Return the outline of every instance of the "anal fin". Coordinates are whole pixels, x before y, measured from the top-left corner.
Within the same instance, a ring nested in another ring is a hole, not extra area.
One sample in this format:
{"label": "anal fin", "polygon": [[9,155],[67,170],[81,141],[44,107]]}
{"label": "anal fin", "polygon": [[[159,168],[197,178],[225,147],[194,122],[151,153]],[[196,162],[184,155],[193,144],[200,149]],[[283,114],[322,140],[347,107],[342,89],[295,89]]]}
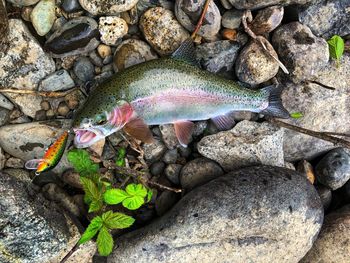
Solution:
{"label": "anal fin", "polygon": [[232,128],[235,124],[235,122],[233,118],[231,116],[227,115],[220,115],[213,118],[212,119],[212,120],[218,129],[222,131],[224,130],[228,130]]}
{"label": "anal fin", "polygon": [[145,143],[151,143],[154,141],[152,133],[147,124],[140,118],[135,118],[129,122],[124,126],[123,130],[131,136]]}
{"label": "anal fin", "polygon": [[193,122],[189,121],[179,121],[181,122],[176,122],[174,123],[175,133],[177,137],[179,142],[183,147],[187,147],[191,139],[192,134],[193,132],[194,126]]}

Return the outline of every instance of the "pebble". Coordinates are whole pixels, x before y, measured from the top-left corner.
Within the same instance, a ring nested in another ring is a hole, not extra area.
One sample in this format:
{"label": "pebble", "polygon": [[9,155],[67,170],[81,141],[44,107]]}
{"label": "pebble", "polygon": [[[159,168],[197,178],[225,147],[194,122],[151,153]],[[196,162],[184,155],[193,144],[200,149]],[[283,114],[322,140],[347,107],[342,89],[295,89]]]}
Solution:
{"label": "pebble", "polygon": [[180,176],[180,180],[182,188],[189,190],[204,184],[210,181],[223,175],[225,173],[220,166],[215,162],[205,158],[199,158],[191,161],[185,164],[181,171]]}
{"label": "pebble", "polygon": [[99,20],[99,31],[101,36],[101,40],[104,44],[109,45],[116,45],[118,40],[127,34],[128,30],[128,26],[124,19],[114,16],[108,16],[106,17],[100,17]]}
{"label": "pebble", "polygon": [[317,179],[319,182],[333,190],[335,190],[343,186],[350,178],[350,154],[349,150],[342,148],[338,148],[333,150],[326,154],[316,166],[315,170]]}
{"label": "pebble", "polygon": [[32,21],[31,20],[30,16],[33,9],[33,7],[27,6],[28,7],[23,7],[21,10],[21,15],[22,19],[28,22]]}
{"label": "pebble", "polygon": [[117,15],[122,12],[130,10],[131,8],[135,6],[138,1],[139,0],[126,0],[122,1],[118,0],[79,0],[80,5],[87,11],[91,14],[95,16],[98,15]]}
{"label": "pebble", "polygon": [[162,138],[164,142],[168,149],[173,149],[180,145],[175,133],[174,125],[172,124],[164,124],[159,126],[162,136]]}
{"label": "pebble", "polygon": [[10,117],[10,111],[7,109],[0,107],[0,126],[4,125],[5,124],[9,121]]}
{"label": "pebble", "polygon": [[[309,182],[294,171],[282,168],[263,166],[242,169],[220,177],[187,193],[173,208],[160,218],[144,228],[128,233],[118,238],[118,246],[107,259],[107,263],[118,262],[123,263],[137,261],[141,263],[151,262],[155,263],[160,262],[179,262],[207,262],[232,262],[227,259],[239,259],[239,262],[270,262],[272,258],[276,262],[298,262],[310,249],[322,226],[323,208],[317,192]],[[180,245],[182,249],[174,249]]]}
{"label": "pebble", "polygon": [[12,3],[17,6],[28,6],[36,4],[36,3],[40,1],[38,0],[6,0],[11,3]]}
{"label": "pebble", "polygon": [[193,136],[198,136],[202,135],[207,128],[208,126],[208,122],[206,121],[198,121],[194,123]]}
{"label": "pebble", "polygon": [[142,16],[140,20],[140,28],[145,38],[150,45],[161,55],[169,55],[173,53],[181,44],[185,40],[190,36],[188,32],[181,26],[174,15],[171,11],[161,7],[156,7],[147,10]]}
{"label": "pebble", "polygon": [[224,28],[231,29],[237,29],[240,27],[242,19],[243,13],[243,11],[234,9],[232,9],[225,12],[222,17],[222,25]]}
{"label": "pebble", "polygon": [[59,103],[57,111],[58,115],[62,116],[66,116],[70,111],[70,109],[65,101],[63,101]]}
{"label": "pebble", "polygon": [[75,74],[78,78],[79,79],[84,82],[91,80],[94,78],[94,66],[91,62],[87,57],[79,57],[74,64],[73,70]]}
{"label": "pebble", "polygon": [[160,160],[164,153],[165,153],[167,148],[166,147],[159,139],[155,139],[153,143],[149,144],[144,144],[142,147],[142,148],[144,152],[144,156],[145,160],[151,163],[156,162],[154,161]]}
{"label": "pebble", "polygon": [[82,9],[81,5],[80,5],[78,0],[63,0],[62,7],[65,12],[70,13],[74,12],[79,11]]}
{"label": "pebble", "polygon": [[44,100],[40,103],[41,108],[46,111],[50,109],[51,107],[50,103],[48,101]]}
{"label": "pebble", "polygon": [[217,41],[209,43],[205,43],[196,47],[196,56],[200,63],[204,69],[213,73],[217,73],[230,72],[233,76],[233,67],[239,53],[241,46],[239,43],[233,43],[228,40],[224,40],[220,41]]}
{"label": "pebble", "polygon": [[178,147],[179,152],[181,156],[181,157],[185,158],[189,158],[191,154],[192,151],[191,148],[187,147],[179,146],[181,147]]}
{"label": "pebble", "polygon": [[331,204],[332,198],[332,191],[328,188],[322,185],[315,185],[316,189],[319,195],[325,211],[327,211]]}
{"label": "pebble", "polygon": [[0,147],[0,171],[4,169],[6,161],[6,158],[4,150]]}
{"label": "pebble", "polygon": [[53,109],[49,109],[46,113],[47,118],[49,118],[49,119],[54,117],[55,115],[55,111],[54,113]]}
{"label": "pebble", "polygon": [[165,168],[165,163],[160,161],[153,163],[150,167],[150,171],[153,176],[160,176],[163,172]]}
{"label": "pebble", "polygon": [[36,112],[34,119],[37,121],[41,121],[46,120],[46,111],[44,110],[40,110]]}
{"label": "pebble", "polygon": [[176,163],[178,156],[178,154],[177,149],[171,149],[173,150],[168,150],[164,155],[162,160],[167,164]]}
{"label": "pebble", "polygon": [[282,63],[286,66],[290,73],[289,75],[293,82],[297,83],[305,80],[309,80],[316,76],[318,71],[322,69],[328,63],[329,57],[328,45],[325,39],[316,37],[307,26],[305,26],[298,22],[293,22],[281,26],[276,30],[274,32],[272,39],[272,43],[275,48]]}
{"label": "pebble", "polygon": [[279,26],[283,18],[284,13],[284,9],[283,6],[271,6],[266,8],[259,11],[252,22],[249,26],[252,31],[257,35],[261,35],[266,34],[271,32]]}
{"label": "pebble", "polygon": [[236,40],[237,35],[237,31],[232,29],[223,29],[221,32],[222,38],[225,40],[229,40],[233,41]]}
{"label": "pebble", "polygon": [[69,74],[65,69],[61,69],[61,70],[55,72],[49,75],[43,79],[39,85],[39,91],[62,91],[67,90],[74,87],[75,85],[74,81],[73,80]]}
{"label": "pebble", "polygon": [[275,5],[281,5],[285,6],[294,4],[303,5],[314,2],[314,0],[271,0],[267,1],[255,0],[248,0],[250,1],[242,0],[228,0],[231,5],[238,9],[243,10],[251,10],[260,9],[264,7]]}
{"label": "pebble", "polygon": [[24,167],[24,163],[23,160],[22,160],[18,158],[11,157],[9,158],[8,158],[5,164],[5,167],[10,168],[22,168]]}
{"label": "pebble", "polygon": [[147,43],[141,40],[135,39],[129,39],[122,42],[117,48],[114,55],[113,61],[115,70],[119,71],[134,65],[151,60],[156,59],[158,56]]}
{"label": "pebble", "polygon": [[100,43],[98,39],[99,37],[98,24],[94,19],[87,17],[81,16],[83,17],[74,18],[69,21],[63,25],[60,29],[56,30],[49,38],[46,42],[44,48],[51,53],[52,57],[59,58],[86,53],[87,53],[95,49]]}
{"label": "pebble", "polygon": [[[9,19],[9,28],[8,41],[5,43],[7,52],[1,53],[0,66],[0,86],[7,87],[11,87],[21,89],[36,90],[39,82],[46,76],[55,71],[55,64],[52,58],[44,52],[37,40],[33,37],[24,23],[21,19]],[[11,99],[23,97],[21,94],[8,94],[7,97]],[[29,107],[31,103],[27,103],[26,107]],[[31,117],[34,117],[35,113],[34,111]],[[38,102],[35,99],[33,103]]]}
{"label": "pebble", "polygon": [[[175,14],[180,24],[190,32],[194,31],[197,24],[198,20],[202,13],[202,11],[206,1],[204,0],[195,1],[193,0],[176,0],[175,5]],[[198,35],[203,37],[206,39],[212,39],[216,36],[220,29],[221,23],[221,15],[219,10],[214,1],[210,2],[210,3],[203,20],[204,22],[197,34]]]}
{"label": "pebble", "polygon": [[103,65],[103,60],[96,51],[97,50],[93,50],[93,51],[89,53],[89,57],[92,63],[97,67],[102,67]]}
{"label": "pebble", "polygon": [[315,180],[315,176],[313,167],[308,161],[304,160],[298,163],[296,170],[302,174],[304,176],[310,181],[310,183],[314,184]]}
{"label": "pebble", "polygon": [[[265,52],[261,45],[254,41],[252,41],[242,49],[236,61],[235,66],[235,71],[237,76],[239,80],[250,85],[257,85],[267,81],[274,77],[277,73],[279,69],[279,64],[269,55]],[[276,57],[277,57],[277,53],[273,52]]]}
{"label": "pebble", "polygon": [[162,216],[163,215],[175,205],[179,199],[179,195],[171,191],[167,191],[167,190],[163,192],[162,192],[158,198],[156,200],[155,205],[155,209],[157,213],[158,216]]}
{"label": "pebble", "polygon": [[111,47],[107,45],[101,44],[97,47],[97,51],[99,55],[102,59],[104,59],[112,54]]}
{"label": "pebble", "polygon": [[179,185],[180,183],[180,178],[179,180],[180,172],[183,166],[179,164],[168,164],[165,169],[164,174],[165,172],[165,175],[170,182],[176,185]]}
{"label": "pebble", "polygon": [[0,92],[0,103],[1,107],[9,110],[13,110],[14,108],[14,106],[10,100],[2,94]]}
{"label": "pebble", "polygon": [[248,121],[241,121],[232,130],[222,132],[204,137],[197,145],[198,152],[203,156],[216,161],[227,171],[231,171],[241,167],[263,164],[284,167],[283,138],[283,129],[277,127],[267,122],[260,123]]}
{"label": "pebble", "polygon": [[83,187],[80,180],[80,176],[79,173],[78,173],[73,170],[66,170],[62,175],[62,179],[64,183],[68,184],[68,185],[78,189],[82,189]]}
{"label": "pebble", "polygon": [[41,0],[34,8],[31,13],[30,18],[31,16],[31,21],[38,35],[43,36],[47,34],[50,30],[56,18],[55,11],[55,0]]}

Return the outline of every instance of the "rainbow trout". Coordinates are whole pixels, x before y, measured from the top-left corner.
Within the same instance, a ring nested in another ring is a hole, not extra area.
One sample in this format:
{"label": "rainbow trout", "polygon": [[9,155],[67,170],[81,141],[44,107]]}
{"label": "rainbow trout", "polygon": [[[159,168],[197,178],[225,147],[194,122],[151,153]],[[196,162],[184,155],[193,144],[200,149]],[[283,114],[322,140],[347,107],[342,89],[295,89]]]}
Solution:
{"label": "rainbow trout", "polygon": [[73,129],[76,135],[74,141],[76,147],[83,148],[88,147],[97,141],[121,129],[130,135],[146,143],[152,141],[152,134],[147,125],[174,124],[175,132],[181,145],[186,146],[189,142],[193,128],[193,121],[212,119],[219,129],[223,130],[230,128],[233,121],[228,114],[233,111],[249,111],[287,119],[290,115],[284,108],[280,99],[281,87],[269,86],[260,90],[252,90],[242,87],[237,83],[214,74],[200,69],[194,58],[193,44],[189,41],[185,41],[171,57],[153,60],[130,67],[117,74],[91,92],[84,106],[77,113],[73,122]]}

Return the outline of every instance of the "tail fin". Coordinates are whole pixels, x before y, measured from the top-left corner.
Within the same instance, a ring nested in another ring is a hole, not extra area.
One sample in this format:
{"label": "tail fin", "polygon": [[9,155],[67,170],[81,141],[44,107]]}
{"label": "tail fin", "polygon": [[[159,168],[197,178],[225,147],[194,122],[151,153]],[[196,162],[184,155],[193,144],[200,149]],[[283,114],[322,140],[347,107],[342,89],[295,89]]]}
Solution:
{"label": "tail fin", "polygon": [[268,94],[269,102],[268,107],[262,111],[261,112],[262,114],[280,118],[290,118],[290,114],[289,113],[284,107],[282,103],[281,96],[281,92],[282,94],[283,87],[279,85],[272,85],[262,89],[263,93],[264,91]]}

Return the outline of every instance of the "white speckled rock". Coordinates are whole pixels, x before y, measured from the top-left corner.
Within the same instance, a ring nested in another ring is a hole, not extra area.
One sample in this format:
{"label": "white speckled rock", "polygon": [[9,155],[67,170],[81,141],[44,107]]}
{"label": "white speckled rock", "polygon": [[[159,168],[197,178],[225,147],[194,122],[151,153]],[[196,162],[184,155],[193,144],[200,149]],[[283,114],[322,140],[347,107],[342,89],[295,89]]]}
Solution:
{"label": "white speckled rock", "polygon": [[143,14],[140,20],[140,28],[144,35],[148,43],[161,55],[168,55],[174,52],[180,45],[180,44],[190,36],[188,32],[181,26],[172,12],[164,8],[160,7],[156,7],[148,10]]}
{"label": "white speckled rock", "polygon": [[283,167],[284,166],[283,145],[283,130],[268,123],[261,123],[246,121],[241,121],[232,130],[222,132],[212,135],[204,137],[197,145],[198,152],[202,155],[217,162],[227,171],[231,171],[238,168],[248,166],[260,164],[265,164]]}
{"label": "white speckled rock", "polygon": [[138,1],[139,0],[79,0],[80,5],[87,11],[93,15],[115,15],[125,11],[127,11],[134,7]]}
{"label": "white speckled rock", "polygon": [[37,41],[31,34],[21,19],[9,19],[9,40],[6,44],[4,52],[0,52],[0,86],[17,88],[20,89],[28,89],[33,90],[37,88],[39,81],[47,75],[55,71],[55,63],[42,49],[40,45]]}
{"label": "white speckled rock", "polygon": [[111,256],[107,258],[107,263],[156,263],[160,262],[175,263],[185,263],[202,262],[208,263],[249,262],[264,263],[272,261],[282,263],[298,262],[307,252],[311,247],[322,225],[323,217],[323,207],[315,188],[303,177],[294,171],[278,167],[264,166],[257,166],[239,170],[223,176],[195,189],[186,195],[166,214],[148,226],[119,237],[117,244]]}
{"label": "white speckled rock", "polygon": [[47,34],[50,30],[54,22],[56,17],[55,14],[55,0],[41,0],[34,8],[31,13],[30,18],[31,16],[31,21],[38,35],[43,36]]}
{"label": "white speckled rock", "polygon": [[108,16],[106,17],[100,17],[99,20],[99,31],[101,35],[101,40],[104,44],[109,45],[113,45],[117,44],[117,40],[121,38],[128,33],[128,26],[124,19],[118,17],[112,16]]}

